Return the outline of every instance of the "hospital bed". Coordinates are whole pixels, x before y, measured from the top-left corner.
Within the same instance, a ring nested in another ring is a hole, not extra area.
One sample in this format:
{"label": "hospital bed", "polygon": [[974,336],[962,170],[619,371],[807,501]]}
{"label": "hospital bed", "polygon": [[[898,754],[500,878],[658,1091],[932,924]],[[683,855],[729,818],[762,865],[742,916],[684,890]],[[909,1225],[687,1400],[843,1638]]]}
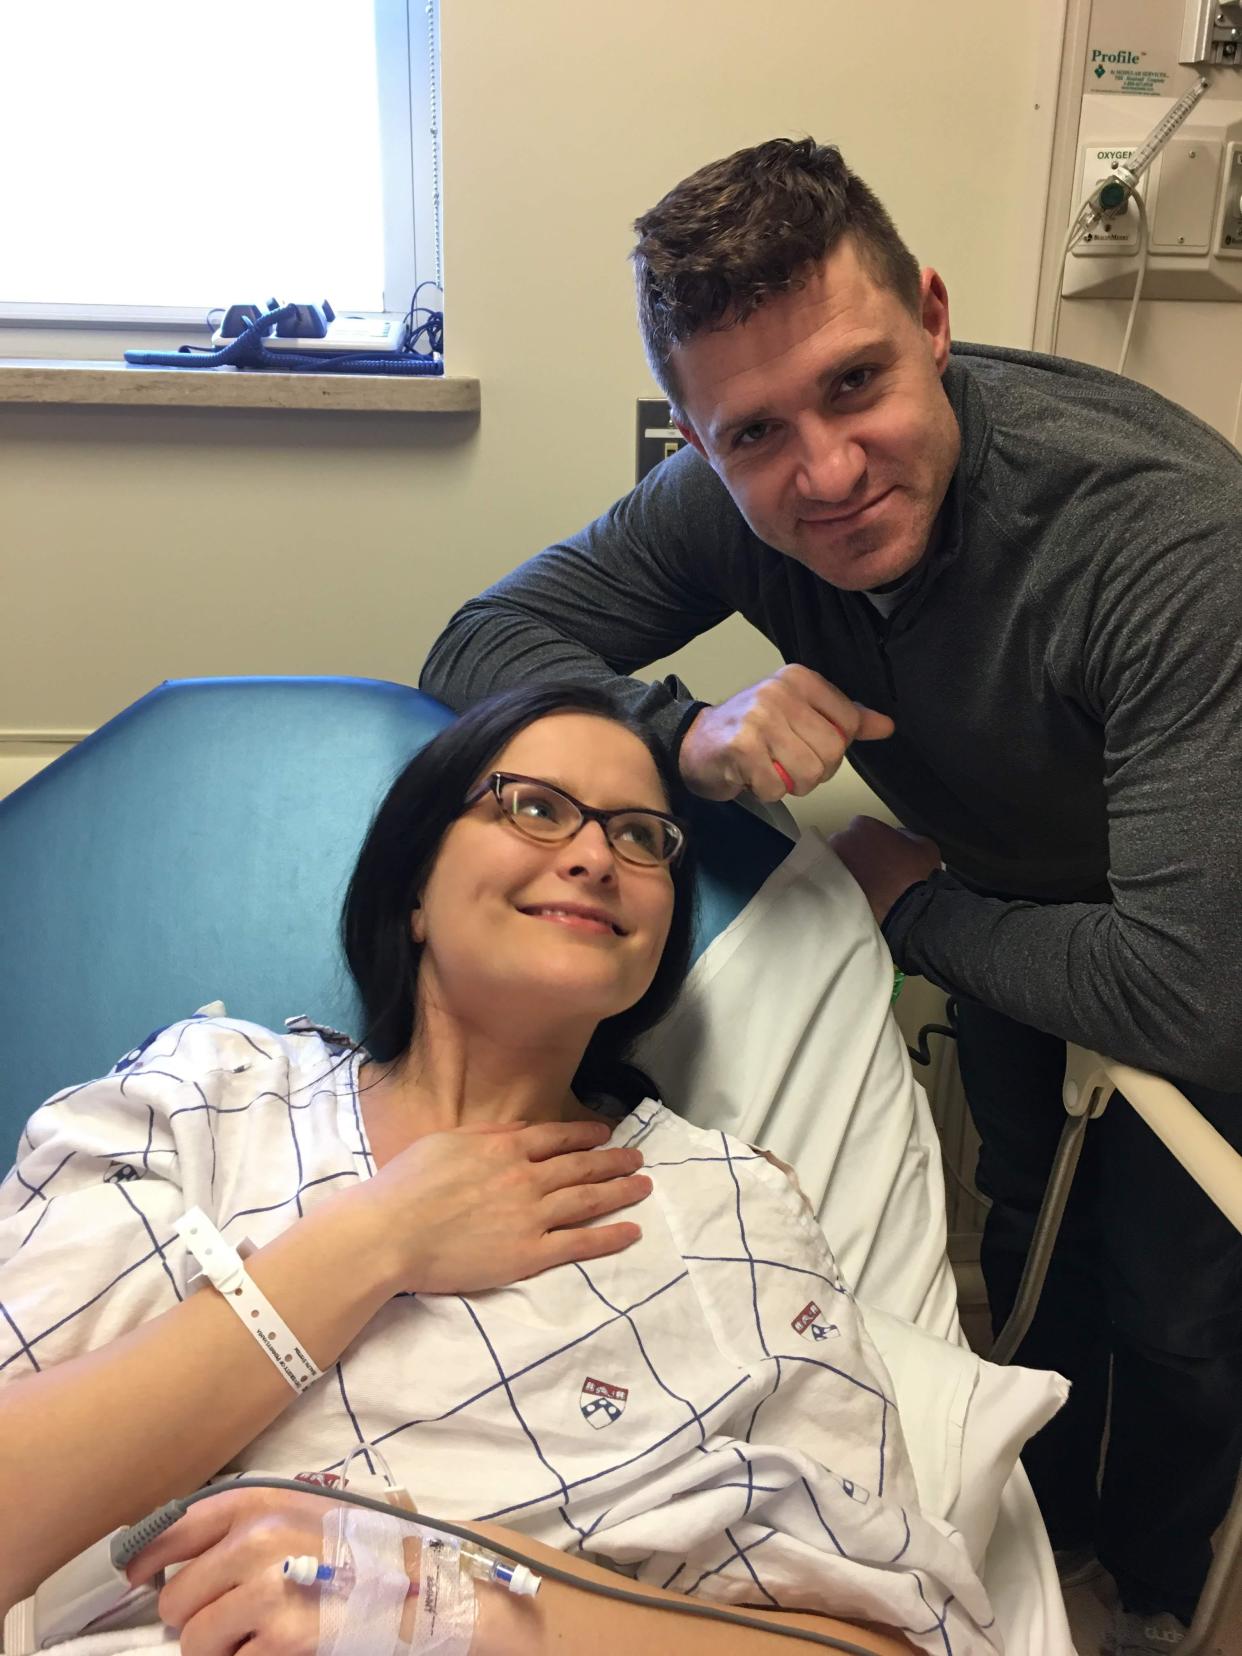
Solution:
{"label": "hospital bed", "polygon": [[[275,1027],[298,1011],[341,1029],[358,1029],[357,1009],[336,941],[336,920],[351,864],[374,806],[405,759],[451,719],[449,711],[407,687],[367,680],[262,678],[179,681],[154,690],[0,803],[0,1026],[5,1030],[6,1061],[0,1081],[0,1160],[10,1163],[23,1120],[40,1101],[64,1085],[103,1073],[139,1037],[218,998],[231,1013]],[[874,1054],[861,1066],[849,1107],[835,1112],[797,1086],[775,1087],[759,1123],[765,1144],[797,1168],[835,1248],[841,1235],[859,1297],[949,1340],[962,1341],[945,1243],[943,1186],[934,1126],[895,1032],[888,1032],[889,1064],[905,1065],[899,1091],[868,1105]],[[689,1049],[711,1049],[703,1013],[730,969],[755,971],[743,957],[760,888],[779,891],[796,859],[787,839],[737,806],[694,807],[702,868],[696,958],[685,1006],[653,1039],[649,1057],[657,1081],[673,1080]],[[1004,1485],[983,1572],[1010,1651],[1055,1656],[1073,1651],[1050,1552],[1028,1483],[1019,1466]],[[845,951],[839,983],[822,1007],[828,1028],[857,1024],[840,998],[859,977]],[[1095,1072],[1082,1075],[1080,1116],[1071,1117],[1070,1145],[1102,1098],[1106,1082]],[[873,926],[855,926],[862,950],[879,949]],[[1208,1627],[1200,1651],[1217,1648]],[[768,1063],[780,1043],[762,1042]],[[713,1109],[709,1088],[696,1108]]]}

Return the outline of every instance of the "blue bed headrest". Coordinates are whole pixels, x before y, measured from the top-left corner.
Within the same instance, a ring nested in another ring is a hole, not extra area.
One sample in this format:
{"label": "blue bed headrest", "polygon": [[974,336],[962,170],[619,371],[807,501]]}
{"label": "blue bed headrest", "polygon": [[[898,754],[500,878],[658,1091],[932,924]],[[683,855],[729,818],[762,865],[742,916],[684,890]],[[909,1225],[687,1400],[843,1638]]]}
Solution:
{"label": "blue bed headrest", "polygon": [[[442,705],[406,686],[367,679],[263,677],[172,681],[150,692],[0,803],[0,1022],[7,1046],[0,1090],[0,1166],[8,1166],[22,1123],[44,1098],[62,1087],[100,1075],[146,1034],[219,998],[233,1015],[278,1028],[286,1016],[300,1012],[338,1028],[360,1032],[357,1005],[337,941],[338,917],[349,874],[374,809],[404,762],[453,717]],[[739,807],[700,804],[693,811],[702,869],[697,953],[732,919],[788,850],[788,840]]]}

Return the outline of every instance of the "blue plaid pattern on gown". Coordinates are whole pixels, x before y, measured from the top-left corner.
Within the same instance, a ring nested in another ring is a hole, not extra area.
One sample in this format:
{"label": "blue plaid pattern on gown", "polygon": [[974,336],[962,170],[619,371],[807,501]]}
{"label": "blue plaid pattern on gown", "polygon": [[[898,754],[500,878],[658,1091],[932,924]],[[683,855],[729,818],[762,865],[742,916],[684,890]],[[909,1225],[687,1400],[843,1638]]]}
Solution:
{"label": "blue plaid pattern on gown", "polygon": [[[739,1140],[690,1125],[651,1099],[619,1120],[609,1144],[641,1146],[654,1193],[634,1211],[644,1235],[623,1253],[472,1295],[400,1295],[389,1302],[326,1375],[224,1470],[290,1475],[333,1473],[360,1442],[377,1446],[423,1510],[448,1518],[492,1520],[657,1584],[720,1601],[816,1610],[900,1628],[918,1649],[954,1656],[998,1651],[989,1603],[955,1531],[921,1512],[888,1376],[815,1218],[786,1174]],[[204,1208],[229,1240],[264,1244],[326,1198],[374,1172],[357,1083],[359,1057],[308,1028],[284,1035],[237,1021],[200,1015],[150,1035],[105,1077],[59,1093],[32,1116],[0,1194],[0,1385],[102,1345],[184,1299],[194,1269],[172,1227],[188,1206]]]}

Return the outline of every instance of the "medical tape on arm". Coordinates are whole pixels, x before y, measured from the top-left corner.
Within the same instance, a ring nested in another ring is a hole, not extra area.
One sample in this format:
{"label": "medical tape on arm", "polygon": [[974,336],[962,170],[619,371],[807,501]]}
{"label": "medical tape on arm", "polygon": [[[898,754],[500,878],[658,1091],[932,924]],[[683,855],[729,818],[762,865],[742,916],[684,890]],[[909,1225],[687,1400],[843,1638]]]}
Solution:
{"label": "medical tape on arm", "polygon": [[455,1538],[434,1535],[421,1531],[421,1576],[413,1639],[407,1648],[412,1656],[468,1656],[472,1643],[477,1609],[473,1580],[464,1567],[459,1543]]}
{"label": "medical tape on arm", "polygon": [[[333,1574],[320,1587],[317,1656],[468,1656],[474,1633],[476,1610],[474,1583],[462,1562],[459,1541],[360,1507],[341,1505],[330,1508],[324,1517],[324,1562]],[[410,1641],[400,1638],[407,1598],[416,1593]],[[416,1575],[407,1561],[416,1556]]]}

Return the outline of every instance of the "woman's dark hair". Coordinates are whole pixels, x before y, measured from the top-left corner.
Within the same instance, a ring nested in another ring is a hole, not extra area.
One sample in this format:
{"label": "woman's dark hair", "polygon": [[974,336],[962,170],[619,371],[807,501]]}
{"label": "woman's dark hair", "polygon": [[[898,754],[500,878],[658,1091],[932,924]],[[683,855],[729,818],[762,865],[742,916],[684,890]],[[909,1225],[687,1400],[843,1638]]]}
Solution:
{"label": "woman's dark hair", "polygon": [[[683,815],[685,792],[675,765],[649,729],[619,713],[602,691],[591,687],[551,684],[501,693],[475,705],[423,747],[397,777],[375,815],[353,871],[342,912],[342,937],[345,954],[362,1003],[366,1027],[361,1043],[377,1061],[394,1061],[407,1051],[414,1037],[416,986],[422,949],[411,936],[410,916],[450,826],[459,818],[466,795],[518,732],[547,715],[578,712],[610,720],[636,735],[651,753],[674,815]],[[669,934],[654,980],[637,1004],[599,1023],[573,1083],[579,1096],[604,1093],[624,1097],[632,1091],[634,1074],[625,1063],[631,1043],[666,1013],[682,984],[689,966],[694,920],[694,858],[689,843],[671,873],[675,901]]]}

